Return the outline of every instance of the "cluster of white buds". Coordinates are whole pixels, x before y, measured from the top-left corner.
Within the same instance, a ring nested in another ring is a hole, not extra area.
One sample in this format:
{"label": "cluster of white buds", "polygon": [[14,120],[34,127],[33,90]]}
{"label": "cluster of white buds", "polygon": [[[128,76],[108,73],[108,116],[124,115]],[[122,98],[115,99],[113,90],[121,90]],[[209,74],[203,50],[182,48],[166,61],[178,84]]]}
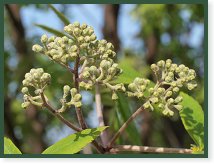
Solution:
{"label": "cluster of white buds", "polygon": [[100,64],[99,67],[94,66],[86,67],[85,67],[83,72],[81,74],[82,82],[80,82],[80,86],[86,89],[86,90],[91,89],[92,89],[92,85],[93,87],[96,83],[98,84],[102,84],[111,89],[113,93],[112,95],[112,99],[115,100],[118,98],[116,94],[116,91],[121,91],[125,92],[126,89],[122,83],[114,85],[111,85],[110,82],[116,78],[116,77],[122,73],[122,71],[118,66],[118,64],[114,63],[112,59],[107,60],[103,59],[99,64]]}
{"label": "cluster of white buds", "polygon": [[78,42],[79,48],[82,49],[87,49],[90,43],[96,40],[96,35],[94,33],[94,29],[90,26],[86,25],[85,23],[81,25],[80,24],[79,22],[74,22],[73,24],[69,24],[69,25],[64,27],[64,31],[74,38],[75,41]]}
{"label": "cluster of white buds", "polygon": [[[63,112],[68,108],[69,108],[73,105],[78,108],[82,106],[81,99],[82,98],[81,94],[78,93],[76,88],[72,88],[72,89],[67,85],[66,84],[63,88],[63,97],[60,101],[62,105],[62,106],[58,111],[59,113]],[[70,94],[71,96],[70,100],[67,100],[67,99]]]}
{"label": "cluster of white buds", "polygon": [[148,88],[148,86],[150,82],[150,80],[142,78],[136,77],[134,81],[128,85],[128,89],[131,90],[127,92],[129,97],[132,97],[145,98],[145,94],[144,96],[147,86]]}
{"label": "cluster of white buds", "polygon": [[[123,71],[118,68],[118,64],[114,63],[113,60],[116,54],[113,49],[114,49],[113,45],[105,40],[97,40],[93,28],[85,24],[80,25],[79,21],[72,24],[70,24],[64,27],[64,31],[66,32],[65,36],[61,37],[55,37],[53,36],[49,38],[46,34],[41,37],[41,42],[43,46],[37,44],[32,47],[33,51],[41,53],[46,55],[56,62],[66,67],[70,67],[69,62],[78,61],[82,68],[81,72],[79,72],[80,86],[87,90],[92,88],[95,84],[99,84],[104,85],[112,90],[112,99],[117,99],[116,91],[121,91],[125,92],[126,89],[122,83],[118,84],[111,85],[112,81]],[[62,105],[63,109],[64,109],[66,105]]]}
{"label": "cluster of white buds", "polygon": [[[26,108],[31,104],[38,106],[42,106],[41,100],[41,96],[40,95],[44,90],[47,85],[50,84],[51,79],[51,75],[47,73],[46,74],[42,68],[37,68],[39,69],[31,69],[30,72],[25,74],[25,78],[22,82],[24,87],[23,86],[22,90],[21,90],[24,95],[24,103],[22,103],[22,107],[25,108]],[[29,87],[31,87],[35,89],[34,91],[35,95],[36,96],[32,96],[29,92]]]}
{"label": "cluster of white buds", "polygon": [[[197,85],[195,81],[194,80],[196,76],[196,74],[194,70],[187,67],[182,64],[181,65],[173,64],[171,60],[167,59],[166,61],[160,60],[162,61],[157,62],[157,64],[153,64],[152,63],[151,68],[155,75],[157,79],[157,82],[155,86],[150,88],[147,87],[145,81],[147,80],[136,78],[134,82],[129,85],[129,88],[131,92],[128,92],[128,96],[134,96],[140,98],[146,98],[146,102],[143,105],[144,108],[154,110],[154,106],[158,106],[158,108],[163,109],[162,113],[165,115],[172,116],[174,115],[173,109],[176,109],[180,111],[182,109],[182,105],[178,104],[182,101],[183,97],[177,95],[181,87],[185,86],[190,90],[194,89]],[[146,91],[150,92],[148,97],[144,97],[145,90]],[[138,82],[141,81],[141,83]]]}
{"label": "cluster of white buds", "polygon": [[66,36],[60,37],[51,36],[49,39],[47,35],[42,35],[41,40],[43,47],[37,44],[35,45],[33,45],[32,50],[36,52],[42,53],[46,55],[52,59],[50,60],[53,60],[60,63],[65,64],[69,64],[67,63],[75,60],[78,54],[77,52],[78,48],[77,45],[74,44],[73,41]]}

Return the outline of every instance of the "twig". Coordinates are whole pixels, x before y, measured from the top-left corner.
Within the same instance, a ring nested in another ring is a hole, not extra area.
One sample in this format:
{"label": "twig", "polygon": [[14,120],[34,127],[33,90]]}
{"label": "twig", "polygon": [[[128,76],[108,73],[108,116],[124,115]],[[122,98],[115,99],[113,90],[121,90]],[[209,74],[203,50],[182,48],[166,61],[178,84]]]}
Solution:
{"label": "twig", "polygon": [[[78,57],[76,59],[74,70],[74,85],[78,92],[79,92],[79,84],[78,77],[79,79],[79,74],[78,72],[80,59],[78,55]],[[87,127],[87,126],[84,119],[81,108],[75,108],[76,110],[76,112],[78,120],[79,123],[82,128],[82,129],[86,129]]]}
{"label": "twig", "polygon": [[172,148],[156,147],[140,146],[124,145],[116,145],[118,146],[114,146],[111,150],[110,148],[110,153],[127,152],[136,152],[153,153],[167,153],[184,154],[191,154],[192,152],[192,150],[190,149],[176,148]]}
{"label": "twig", "polygon": [[[95,94],[96,110],[99,123],[99,126],[105,126],[103,115],[102,107],[101,98],[101,97],[98,84],[95,84]],[[100,136],[101,139],[104,146],[105,147],[107,145],[108,141],[108,136],[106,131],[103,131]]]}
{"label": "twig", "polygon": [[140,114],[143,110],[144,109],[142,105],[141,107],[136,110],[131,116],[121,127],[118,131],[113,137],[109,143],[108,146],[108,148],[111,148],[114,143],[123,131],[128,127],[129,123],[133,121],[136,116]]}
{"label": "twig", "polygon": [[[44,93],[41,93],[41,96],[43,103],[44,106],[47,107],[48,110],[61,121],[69,127],[74,130],[78,132],[82,131],[82,129],[77,127],[67,120],[60,114],[51,106],[49,105],[45,98],[45,97]],[[93,141],[92,143],[96,148],[98,151],[98,152],[103,153],[105,152],[103,148],[97,143],[95,142],[97,141]]]}
{"label": "twig", "polygon": [[[80,60],[79,55],[76,59],[75,65],[74,68],[74,85],[77,90],[78,94],[79,92],[79,80],[78,82],[79,76],[79,64]],[[79,123],[82,129],[87,129],[87,125],[84,119],[82,111],[80,107],[76,108],[78,107],[75,108],[78,120]],[[96,142],[96,141],[95,139],[92,143],[96,148],[98,152],[102,153],[106,153],[105,152],[104,148],[100,144]]]}
{"label": "twig", "polygon": [[77,127],[67,120],[60,114],[54,109],[53,108],[53,107],[49,105],[51,104],[48,104],[45,98],[44,93],[41,93],[41,97],[43,102],[43,106],[44,106],[55,116],[61,121],[69,127],[74,130],[78,132],[79,132],[83,129]]}

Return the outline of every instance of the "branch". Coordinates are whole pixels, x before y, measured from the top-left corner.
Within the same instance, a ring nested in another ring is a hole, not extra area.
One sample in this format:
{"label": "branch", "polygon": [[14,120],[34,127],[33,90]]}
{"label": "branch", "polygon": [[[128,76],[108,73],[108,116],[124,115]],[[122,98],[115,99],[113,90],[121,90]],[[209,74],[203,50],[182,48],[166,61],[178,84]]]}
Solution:
{"label": "branch", "polygon": [[[80,59],[79,56],[76,58],[76,60],[74,68],[74,85],[77,90],[78,94],[79,92],[79,80],[78,82],[79,76],[79,71],[78,73]],[[83,116],[81,108],[75,108],[78,120],[79,123],[82,128],[82,129],[86,129],[87,127],[86,123]]]}
{"label": "branch", "polygon": [[[79,64],[80,60],[79,55],[76,59],[75,65],[74,68],[74,85],[77,90],[78,94],[79,92],[79,80],[78,82],[79,76]],[[78,120],[79,123],[82,129],[87,129],[87,125],[84,119],[84,117],[82,111],[80,107],[78,108],[75,107],[76,112]],[[96,141],[95,139],[92,143],[96,148],[98,152],[102,153],[106,153],[105,152],[104,148],[100,144],[96,142]]]}
{"label": "branch", "polygon": [[[95,94],[96,110],[99,123],[99,126],[105,126],[104,120],[103,116],[102,107],[101,97],[98,84],[95,84]],[[100,136],[103,144],[105,148],[105,145],[106,147],[108,141],[107,138],[108,140],[107,132],[105,131],[103,131]]]}
{"label": "branch", "polygon": [[43,106],[44,106],[55,116],[61,121],[69,127],[74,130],[78,132],[79,132],[83,129],[77,127],[67,120],[60,114],[54,109],[53,108],[53,107],[48,104],[45,98],[45,97],[44,93],[41,93],[41,97],[43,102]]}
{"label": "branch", "polygon": [[111,141],[109,142],[108,147],[109,148],[113,147],[112,146],[120,135],[121,135],[121,132],[122,134],[124,130],[128,127],[129,123],[133,121],[136,116],[140,114],[143,110],[144,109],[142,105],[141,107],[136,110],[131,116],[121,127],[118,131],[113,137]]}
{"label": "branch", "polygon": [[110,153],[127,152],[134,152],[151,153],[167,153],[184,154],[191,154],[192,152],[192,150],[190,149],[176,148],[172,148],[156,147],[140,146],[124,145],[116,145],[118,146],[114,146],[111,150],[110,148]]}

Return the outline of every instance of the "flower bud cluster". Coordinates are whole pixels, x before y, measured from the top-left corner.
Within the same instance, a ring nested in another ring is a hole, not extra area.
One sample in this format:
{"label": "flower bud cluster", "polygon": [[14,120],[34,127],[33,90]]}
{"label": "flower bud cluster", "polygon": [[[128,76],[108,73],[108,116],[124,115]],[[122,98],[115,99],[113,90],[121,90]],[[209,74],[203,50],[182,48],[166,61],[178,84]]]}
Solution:
{"label": "flower bud cluster", "polygon": [[158,80],[158,81],[171,86],[173,89],[173,91],[177,91],[178,92],[181,87],[185,86],[190,90],[191,90],[198,86],[194,80],[196,76],[196,72],[192,69],[190,69],[184,65],[183,64],[179,65],[172,63],[173,62],[169,59],[167,59],[166,62],[162,60],[158,62],[156,63],[158,64],[152,64],[151,67],[152,70],[155,74]]}
{"label": "flower bud cluster", "polygon": [[92,89],[92,86],[96,84],[102,84],[111,89],[113,93],[112,98],[115,99],[117,98],[116,91],[125,91],[125,88],[123,84],[119,84],[113,85],[109,84],[123,71],[117,67],[119,65],[113,62],[113,58],[116,54],[113,49],[114,49],[113,45],[105,40],[97,40],[93,28],[85,24],[80,25],[80,23],[76,22],[72,23],[74,24],[70,24],[64,27],[64,31],[66,32],[65,36],[61,37],[53,37],[48,38],[46,34],[41,37],[41,42],[44,46],[36,45],[33,46],[33,51],[42,53],[48,56],[53,60],[59,63],[64,66],[69,67],[69,63],[79,58],[79,63],[82,64],[82,69],[79,74],[80,80],[80,86],[86,89]]}
{"label": "flower bud cluster", "polygon": [[[60,101],[62,105],[62,106],[58,111],[59,113],[60,111],[60,113],[65,111],[68,107],[69,108],[73,105],[78,108],[82,106],[81,99],[82,98],[81,94],[78,93],[76,88],[71,88],[67,85],[66,84],[63,88],[63,97]],[[68,96],[71,96],[71,99],[69,100],[67,100]]]}
{"label": "flower bud cluster", "polygon": [[[157,78],[157,82],[155,86],[150,88],[149,88],[145,85],[145,81],[143,84],[143,79],[141,79],[142,83],[139,83],[135,82],[140,80],[140,78],[136,78],[133,83],[130,84],[128,88],[132,92],[128,92],[128,96],[134,96],[140,98],[147,98],[146,102],[143,105],[144,108],[154,110],[154,106],[156,106],[161,109],[163,114],[169,116],[173,116],[174,114],[173,110],[176,109],[180,111],[182,109],[182,105],[178,104],[182,101],[183,97],[177,95],[181,87],[185,86],[190,90],[194,89],[197,85],[194,81],[196,74],[194,70],[190,69],[182,64],[178,66],[177,64],[173,64],[171,60],[169,59],[165,61],[162,60],[154,64],[151,65],[151,68]],[[149,91],[149,96],[147,97],[143,97],[145,90]]]}
{"label": "flower bud cluster", "polygon": [[74,22],[73,24],[69,24],[69,25],[64,27],[64,31],[73,37],[74,37],[75,40],[79,43],[80,49],[86,49],[89,45],[92,42],[96,40],[96,35],[94,33],[94,29],[90,26],[86,25],[85,23],[81,25],[80,24],[79,22]]}
{"label": "flower bud cluster", "polygon": [[118,84],[114,85],[114,86],[109,83],[116,78],[116,77],[122,73],[122,71],[118,66],[118,64],[114,63],[113,60],[102,60],[100,63],[99,67],[94,66],[86,67],[85,68],[81,75],[81,77],[83,80],[84,81],[80,82],[80,87],[87,89],[85,90],[92,89],[92,88],[96,83],[105,85],[106,87],[110,88],[113,92],[112,99],[117,99],[116,93],[114,92],[119,91],[125,91],[125,88],[123,84]]}
{"label": "flower bud cluster", "polygon": [[144,97],[144,93],[150,82],[148,79],[147,79],[136,77],[134,81],[128,85],[128,89],[131,90],[127,92],[129,97],[135,97],[142,98]]}
{"label": "flower bud cluster", "polygon": [[32,50],[36,52],[43,53],[48,56],[53,60],[60,63],[67,64],[68,64],[69,61],[72,61],[77,57],[78,53],[77,54],[78,47],[75,45],[74,45],[73,41],[66,36],[60,37],[51,36],[49,39],[47,36],[48,35],[42,35],[41,40],[43,47],[37,44],[35,45],[33,45]]}
{"label": "flower bud cluster", "polygon": [[[51,75],[47,73],[46,74],[42,68],[37,68],[39,69],[31,69],[30,72],[25,74],[25,78],[22,82],[24,87],[23,86],[22,90],[21,90],[24,95],[24,103],[22,103],[22,107],[25,108],[26,108],[31,104],[38,106],[42,106],[42,104],[41,102],[37,102],[41,100],[41,96],[40,95],[48,84],[50,84],[51,79]],[[34,92],[36,96],[34,96],[30,95],[29,91],[29,87],[33,87],[35,89]]]}
{"label": "flower bud cluster", "polygon": [[25,74],[25,79],[22,81],[23,85],[23,86],[27,87],[31,86],[35,88],[36,89],[42,89],[47,85],[50,83],[51,79],[51,75],[47,73],[46,74],[42,68],[40,68],[34,69],[34,68],[30,70],[30,72]]}

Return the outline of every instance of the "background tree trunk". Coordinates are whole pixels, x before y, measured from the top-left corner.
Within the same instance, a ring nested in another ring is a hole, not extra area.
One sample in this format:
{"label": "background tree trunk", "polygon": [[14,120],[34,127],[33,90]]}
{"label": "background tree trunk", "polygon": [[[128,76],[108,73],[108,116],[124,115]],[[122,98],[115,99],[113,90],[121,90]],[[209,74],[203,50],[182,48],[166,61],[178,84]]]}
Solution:
{"label": "background tree trunk", "polygon": [[[27,44],[25,36],[25,30],[21,19],[20,12],[20,8],[18,5],[14,4],[6,4],[5,6],[11,26],[11,35],[13,40],[12,40],[17,53],[19,63],[18,64],[18,68],[23,68],[14,71],[13,74],[18,75],[17,79],[17,83],[21,85],[21,80],[23,79],[25,72],[29,71],[29,69],[33,65],[32,62],[32,57],[29,52],[27,46]],[[24,150],[22,151],[27,151],[29,153],[40,153],[44,149],[45,145],[42,139],[44,128],[45,127],[38,118],[38,113],[34,108],[32,105],[30,109],[26,111],[27,121],[32,122],[25,126],[29,127],[28,134],[24,134],[26,135],[28,139],[24,140],[25,144],[30,146],[29,152],[28,150]],[[4,101],[5,117],[5,132],[15,143],[18,147],[20,145],[20,141],[17,139],[15,134],[14,133],[14,128],[16,125],[12,118],[15,117],[11,114],[13,114],[11,110],[11,102],[13,99],[13,97],[8,97],[8,94]],[[20,92],[18,87],[16,93],[17,94]],[[21,67],[24,63],[25,67]],[[17,74],[16,71],[20,71]],[[23,113],[24,115],[24,110]]]}

